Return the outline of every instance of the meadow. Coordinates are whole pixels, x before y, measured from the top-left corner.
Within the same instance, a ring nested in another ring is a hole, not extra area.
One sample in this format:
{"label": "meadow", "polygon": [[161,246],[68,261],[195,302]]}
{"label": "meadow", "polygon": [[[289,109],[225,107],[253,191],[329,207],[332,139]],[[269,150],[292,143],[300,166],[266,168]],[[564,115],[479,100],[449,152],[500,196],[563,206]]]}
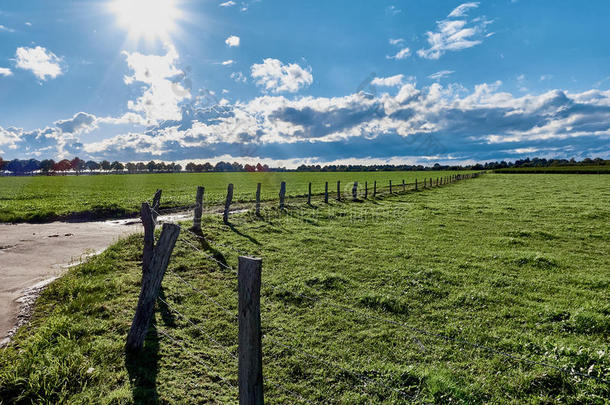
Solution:
{"label": "meadow", "polygon": [[427,172],[348,172],[306,173],[302,172],[258,173],[184,173],[162,174],[56,176],[16,177],[0,177],[0,222],[35,222],[62,219],[103,219],[129,217],[138,214],[142,202],[150,199],[158,188],[164,191],[163,208],[189,207],[193,205],[197,186],[205,186],[205,205],[220,205],[226,197],[227,184],[234,183],[234,202],[254,201],[257,183],[262,183],[261,196],[263,200],[277,199],[281,181],[287,181],[287,197],[307,194],[308,182],[312,182],[312,192],[316,194],[324,193],[325,182],[329,181],[329,192],[336,192],[336,182],[341,180],[343,191],[351,193],[351,183],[358,181],[363,186],[367,180],[371,186],[375,180],[380,186],[387,186],[391,179],[395,185],[404,180],[408,183],[428,178],[468,172],[431,171]]}
{"label": "meadow", "polygon": [[182,232],[164,282],[156,316],[141,356],[125,355],[124,346],[140,288],[142,235],[133,235],[54,282],[39,299],[31,327],[22,329],[9,347],[0,351],[0,398],[6,403],[235,403],[237,328],[235,320],[237,301],[235,274],[208,256],[235,268],[239,251],[263,257],[262,324],[267,404],[306,403],[369,404],[422,403],[573,403],[606,404],[610,399],[610,227],[610,176],[488,174],[482,177],[432,189],[361,202],[314,203],[311,208],[294,201],[283,214],[268,206],[258,219],[246,213],[233,216],[231,226],[225,226],[217,216],[204,216],[204,231],[210,245]]}
{"label": "meadow", "polygon": [[536,167],[531,167],[509,168],[494,170],[498,173],[512,173],[535,174],[610,174],[610,165],[595,165],[585,166],[575,165],[573,166],[558,166]]}

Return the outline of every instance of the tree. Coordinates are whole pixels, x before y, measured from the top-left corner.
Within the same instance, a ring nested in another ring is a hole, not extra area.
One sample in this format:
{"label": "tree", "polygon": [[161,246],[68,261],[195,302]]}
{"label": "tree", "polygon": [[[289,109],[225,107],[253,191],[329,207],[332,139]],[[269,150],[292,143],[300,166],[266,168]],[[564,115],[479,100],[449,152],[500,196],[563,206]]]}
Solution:
{"label": "tree", "polygon": [[55,165],[55,161],[51,159],[46,159],[40,162],[40,169],[44,175],[49,175],[51,171],[53,171]]}
{"label": "tree", "polygon": [[64,159],[54,164],[53,170],[56,172],[62,172],[65,176],[65,172],[69,171],[71,168],[71,163],[68,159]]}
{"label": "tree", "polygon": [[136,168],[138,172],[144,172],[146,170],[146,166],[143,162],[139,162],[136,164]]}
{"label": "tree", "polygon": [[2,158],[1,156],[0,158],[0,171],[1,173],[4,169],[5,163],[6,163]]}
{"label": "tree", "polygon": [[136,164],[129,162],[125,165],[125,166],[128,172],[128,173],[133,174],[136,172],[137,168]]}
{"label": "tree", "polygon": [[105,160],[103,160],[100,165],[103,171],[108,172],[110,169],[111,171],[111,163],[109,161]]}
{"label": "tree", "polygon": [[207,162],[203,164],[203,171],[206,172],[210,172],[214,170],[214,167],[208,162]]}
{"label": "tree", "polygon": [[247,163],[244,167],[245,171],[248,172],[254,172],[256,171],[256,167],[248,164]]}
{"label": "tree", "polygon": [[111,169],[118,173],[119,171],[123,171],[124,169],[124,165],[120,162],[118,161],[114,161],[111,165]]}
{"label": "tree", "polygon": [[24,161],[24,163],[23,168],[26,173],[32,173],[40,169],[40,161],[39,161],[35,159],[30,159],[26,161]]}
{"label": "tree", "polygon": [[150,161],[146,166],[149,172],[151,173],[155,171],[156,167],[157,167],[156,162],[152,161]]}
{"label": "tree", "polygon": [[24,172],[23,165],[24,167],[23,161],[16,159],[13,160],[7,163],[6,168],[9,171],[14,174],[21,174]]}
{"label": "tree", "polygon": [[174,164],[174,172],[181,172],[182,170],[182,166],[179,164]]}
{"label": "tree", "polygon": [[81,173],[86,167],[86,162],[81,159],[77,157],[76,157],[70,162],[71,164],[71,168],[75,171],[77,175]]}
{"label": "tree", "polygon": [[86,168],[91,172],[92,172],[95,170],[99,170],[100,166],[101,165],[96,162],[91,160],[85,163]]}
{"label": "tree", "polygon": [[195,163],[191,162],[189,162],[186,166],[186,171],[189,172],[195,172],[197,165]]}

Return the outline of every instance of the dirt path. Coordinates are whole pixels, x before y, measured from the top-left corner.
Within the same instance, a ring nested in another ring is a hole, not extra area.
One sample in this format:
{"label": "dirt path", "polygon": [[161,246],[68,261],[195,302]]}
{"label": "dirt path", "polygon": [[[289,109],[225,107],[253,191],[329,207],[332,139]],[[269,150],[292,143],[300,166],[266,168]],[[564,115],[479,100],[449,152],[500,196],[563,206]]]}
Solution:
{"label": "dirt path", "polygon": [[60,275],[72,264],[77,263],[90,255],[101,252],[121,237],[141,231],[141,224],[133,221],[108,221],[106,222],[91,222],[75,223],[57,222],[45,224],[0,224],[0,343],[4,340],[17,323],[20,307],[31,304],[42,287]]}

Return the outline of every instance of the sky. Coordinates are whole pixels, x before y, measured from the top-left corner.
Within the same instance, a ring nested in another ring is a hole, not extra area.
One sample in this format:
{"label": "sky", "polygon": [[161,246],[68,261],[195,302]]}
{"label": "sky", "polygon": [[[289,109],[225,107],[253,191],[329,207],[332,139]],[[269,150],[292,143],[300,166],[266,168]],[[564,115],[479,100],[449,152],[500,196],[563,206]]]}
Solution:
{"label": "sky", "polygon": [[221,160],[295,167],[301,164],[455,164],[534,157],[561,158],[610,157],[610,2],[606,0],[504,0],[469,2],[441,0],[335,0],[329,1],[235,0],[1,0],[0,5],[0,155],[4,158],[72,158],[130,161],[216,162]]}

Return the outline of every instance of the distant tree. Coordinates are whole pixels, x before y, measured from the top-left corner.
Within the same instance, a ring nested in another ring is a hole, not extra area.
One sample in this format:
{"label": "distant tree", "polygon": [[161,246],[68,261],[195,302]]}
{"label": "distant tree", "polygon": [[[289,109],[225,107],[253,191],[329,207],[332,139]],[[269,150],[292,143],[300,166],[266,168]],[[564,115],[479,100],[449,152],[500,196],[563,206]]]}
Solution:
{"label": "distant tree", "polygon": [[230,163],[221,161],[217,163],[214,168],[214,171],[219,172],[230,172],[234,171],[234,169],[232,165]]}
{"label": "distant tree", "polygon": [[77,157],[75,157],[75,158],[71,160],[71,169],[75,171],[77,175],[81,173],[86,167],[86,162],[81,159]]}
{"label": "distant tree", "polygon": [[236,162],[233,162],[231,166],[232,166],[233,171],[237,172],[241,172],[245,169],[243,167],[240,163]]}
{"label": "distant tree", "polygon": [[24,173],[24,167],[23,169],[24,164],[22,160],[17,159],[13,159],[15,160],[12,160],[6,164],[6,170],[7,170],[16,175]]}
{"label": "distant tree", "polygon": [[100,164],[101,167],[103,171],[107,172],[111,170],[111,163],[109,161],[105,160],[103,160]]}
{"label": "distant tree", "polygon": [[53,171],[55,165],[55,161],[51,159],[46,159],[40,162],[40,169],[43,174],[48,175]]}
{"label": "distant tree", "polygon": [[91,172],[92,172],[95,170],[99,170],[101,165],[96,162],[91,160],[85,163],[86,168]]}
{"label": "distant tree", "polygon": [[64,159],[54,164],[53,170],[56,172],[60,172],[64,174],[64,176],[67,171],[71,170],[71,164],[70,160]]}
{"label": "distant tree", "polygon": [[202,171],[206,172],[210,172],[214,170],[214,166],[213,166],[208,162],[207,162],[203,164],[203,169]]}
{"label": "distant tree", "polygon": [[117,161],[114,161],[111,165],[111,170],[113,170],[117,173],[124,170],[124,166],[121,162]]}
{"label": "distant tree", "polygon": [[35,159],[29,159],[29,160],[23,162],[23,168],[24,172],[28,173],[32,173],[36,171],[40,170],[40,161],[39,161]]}
{"label": "distant tree", "polygon": [[137,168],[136,164],[129,162],[125,165],[125,166],[128,172],[128,173],[132,174],[136,173],[137,169]]}
{"label": "distant tree", "polygon": [[254,172],[256,171],[256,167],[252,165],[248,164],[247,164],[244,166],[244,170],[247,172]]}
{"label": "distant tree", "polygon": [[263,172],[263,167],[259,162],[256,166],[256,171],[261,172]]}
{"label": "distant tree", "polygon": [[179,164],[174,164],[174,172],[181,172],[182,170],[182,166]]}
{"label": "distant tree", "polygon": [[137,171],[140,172],[144,172],[146,169],[146,165],[142,162],[138,162],[136,165]]}
{"label": "distant tree", "polygon": [[185,167],[187,172],[195,172],[197,167],[196,163],[190,162]]}
{"label": "distant tree", "polygon": [[160,162],[156,164],[156,168],[157,172],[165,172],[167,170],[167,166],[164,162]]}
{"label": "distant tree", "polygon": [[6,163],[2,158],[1,156],[0,158],[0,171],[1,173],[4,169],[5,163]]}
{"label": "distant tree", "polygon": [[157,167],[157,165],[154,161],[150,161],[146,166],[148,171],[151,173],[154,172]]}

